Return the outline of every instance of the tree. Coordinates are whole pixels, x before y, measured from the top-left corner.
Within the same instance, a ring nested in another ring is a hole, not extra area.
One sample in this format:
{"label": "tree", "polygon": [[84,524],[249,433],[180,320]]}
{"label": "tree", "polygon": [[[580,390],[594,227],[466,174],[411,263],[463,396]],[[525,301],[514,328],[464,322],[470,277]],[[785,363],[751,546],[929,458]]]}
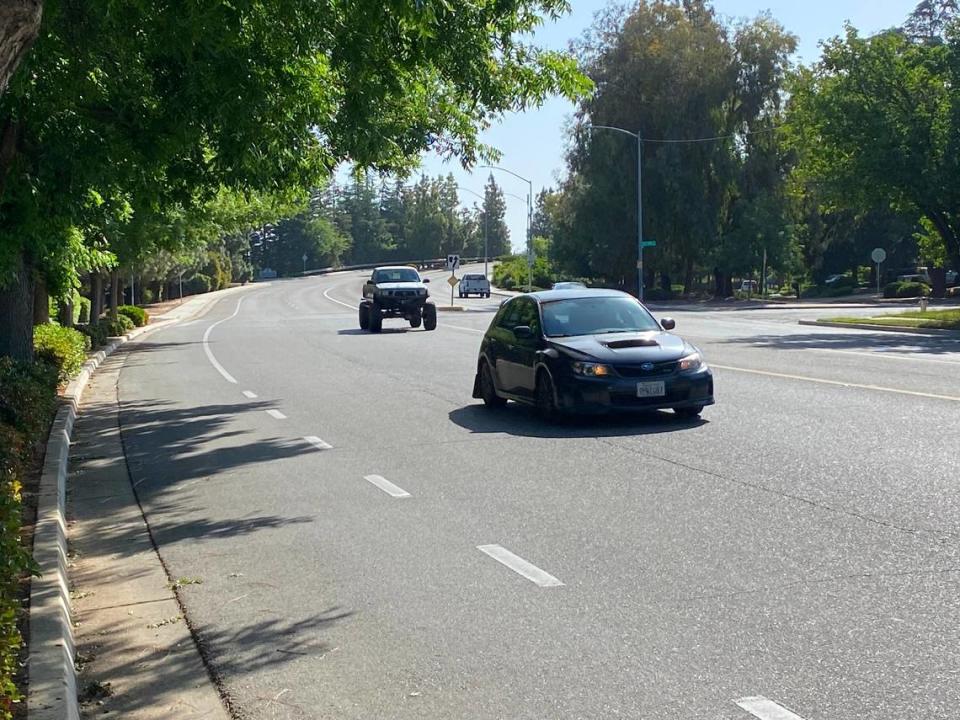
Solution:
{"label": "tree", "polygon": [[505,221],[506,203],[502,192],[491,174],[484,188],[484,200],[477,221],[480,227],[486,234],[490,258],[511,254],[512,250],[509,230]]}
{"label": "tree", "polygon": [[[780,97],[796,39],[766,15],[734,27],[724,23],[705,0],[640,2],[630,13],[618,8],[607,12],[578,46],[580,59],[598,91],[580,103],[568,158],[568,176],[560,189],[562,198],[556,202],[553,252],[563,271],[575,276],[586,276],[623,286],[635,286],[637,251],[637,164],[643,162],[644,238],[656,238],[657,248],[648,255],[647,271],[680,272],[689,288],[697,268],[724,262],[735,253],[721,250],[726,238],[743,235],[736,225],[751,214],[747,206],[759,202],[768,216],[784,186],[783,158],[772,130],[780,118]],[[637,158],[637,143],[627,136],[595,127],[608,125],[642,136],[642,158]]]}
{"label": "tree", "polygon": [[[223,187],[249,192],[317,186],[343,160],[380,171],[408,169],[427,148],[469,164],[493,151],[479,143],[479,133],[497,114],[535,104],[555,91],[574,96],[588,88],[568,57],[528,47],[518,39],[541,21],[566,9],[565,0],[525,0],[504,4],[450,4],[441,0],[383,5],[365,0],[253,0],[241,3],[116,3],[111,0],[47,0],[39,36],[0,102],[0,137],[5,138],[0,158],[0,355],[30,356],[30,327],[23,298],[32,295],[34,278],[42,277],[54,292],[76,281],[88,248],[109,252],[132,213],[200,208]],[[10,36],[0,36],[0,51],[11,48]]]}
{"label": "tree", "polygon": [[915,43],[895,31],[865,39],[849,26],[845,37],[835,39],[825,46],[822,60],[812,68],[799,73],[791,91],[789,138],[800,158],[796,173],[801,181],[817,187],[827,211],[847,209],[862,213],[881,207],[892,207],[901,212],[913,211],[922,216],[939,236],[945,255],[954,267],[960,267],[960,136],[960,37],[952,34],[944,44]]}
{"label": "tree", "polygon": [[[43,7],[42,0],[6,0],[0,7],[0,96],[5,91],[13,74],[35,40],[40,28]],[[5,128],[3,137],[6,138],[6,132],[13,128]]]}
{"label": "tree", "polygon": [[955,0],[921,0],[903,25],[903,32],[913,39],[925,42],[940,42],[943,38],[948,27],[960,13],[960,4]]}

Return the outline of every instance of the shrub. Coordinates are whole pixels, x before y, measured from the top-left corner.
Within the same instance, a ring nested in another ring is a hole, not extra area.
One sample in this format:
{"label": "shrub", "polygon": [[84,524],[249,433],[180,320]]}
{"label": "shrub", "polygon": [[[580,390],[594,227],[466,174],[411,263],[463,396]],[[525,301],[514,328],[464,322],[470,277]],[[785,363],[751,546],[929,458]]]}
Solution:
{"label": "shrub", "polygon": [[652,288],[650,289],[645,289],[644,294],[644,300],[653,302],[669,300],[673,298],[673,291],[662,288]]}
{"label": "shrub", "polygon": [[155,295],[153,290],[149,288],[143,288],[141,291],[142,302],[147,305],[152,304],[154,300]]}
{"label": "shrub", "polygon": [[86,358],[86,353],[91,347],[90,339],[77,330],[52,324],[44,324],[35,327],[33,340],[35,353],[38,359],[49,363],[57,369],[59,381],[64,384],[77,375],[80,371]]}
{"label": "shrub", "polygon": [[107,336],[107,329],[102,320],[101,322],[88,323],[84,325],[78,325],[76,329],[85,335],[90,338],[92,350],[98,348],[106,344]]}
{"label": "shrub", "polygon": [[924,283],[919,282],[897,281],[888,284],[884,287],[883,296],[886,298],[913,298],[929,295],[930,287]]}
{"label": "shrub", "polygon": [[213,281],[210,276],[201,273],[197,273],[188,280],[184,282],[184,292],[187,294],[200,294],[210,292],[213,287]]}
{"label": "shrub", "polygon": [[149,316],[147,312],[141,308],[131,305],[123,305],[118,307],[118,314],[126,316],[133,322],[136,327],[141,327],[145,325],[149,322]]}
{"label": "shrub", "polygon": [[101,320],[99,324],[104,326],[108,337],[117,337],[125,335],[134,329],[134,323],[128,316],[119,313],[116,317],[109,317]]}
{"label": "shrub", "polygon": [[18,616],[22,610],[17,598],[21,576],[37,570],[28,551],[21,542],[21,478],[34,450],[45,438],[57,404],[56,390],[57,374],[48,363],[23,363],[0,357],[0,717],[10,717],[10,705],[22,699],[14,683],[18,667],[18,654],[22,642],[17,627]]}

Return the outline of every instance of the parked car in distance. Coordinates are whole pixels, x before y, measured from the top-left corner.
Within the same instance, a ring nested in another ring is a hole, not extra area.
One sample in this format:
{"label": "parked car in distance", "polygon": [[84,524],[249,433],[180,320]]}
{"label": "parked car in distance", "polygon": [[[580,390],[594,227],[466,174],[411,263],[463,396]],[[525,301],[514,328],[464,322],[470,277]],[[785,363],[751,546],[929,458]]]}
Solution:
{"label": "parked car in distance", "polygon": [[491,293],[491,286],[488,278],[483,274],[478,274],[464,274],[458,286],[460,298],[476,295],[489,298]]}
{"label": "parked car in distance", "polygon": [[759,292],[759,286],[757,280],[743,280],[740,288],[741,292],[743,292],[755,294]]}
{"label": "parked car in distance", "polygon": [[838,283],[846,277],[844,274],[833,274],[826,278],[824,282],[825,285],[832,285]]}
{"label": "parked car in distance", "polygon": [[587,288],[584,283],[577,281],[563,281],[552,284],[552,290],[570,290]]}
{"label": "parked car in distance", "polygon": [[713,377],[699,349],[670,332],[676,324],[668,318],[659,323],[637,299],[620,291],[582,288],[578,290],[544,291],[511,298],[501,306],[482,340],[472,394],[489,407],[501,406],[509,400],[535,406],[543,417],[552,418],[559,414],[640,411],[670,408],[680,417],[693,418],[714,402]]}

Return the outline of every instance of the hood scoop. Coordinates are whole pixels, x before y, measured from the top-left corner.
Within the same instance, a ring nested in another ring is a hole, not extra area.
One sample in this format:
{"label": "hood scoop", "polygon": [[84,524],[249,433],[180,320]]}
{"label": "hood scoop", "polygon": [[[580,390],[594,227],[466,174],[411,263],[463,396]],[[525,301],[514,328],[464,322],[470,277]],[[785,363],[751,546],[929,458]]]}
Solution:
{"label": "hood scoop", "polygon": [[659,347],[659,343],[655,340],[651,338],[635,338],[631,339],[617,340],[601,343],[610,349],[614,350],[647,347]]}

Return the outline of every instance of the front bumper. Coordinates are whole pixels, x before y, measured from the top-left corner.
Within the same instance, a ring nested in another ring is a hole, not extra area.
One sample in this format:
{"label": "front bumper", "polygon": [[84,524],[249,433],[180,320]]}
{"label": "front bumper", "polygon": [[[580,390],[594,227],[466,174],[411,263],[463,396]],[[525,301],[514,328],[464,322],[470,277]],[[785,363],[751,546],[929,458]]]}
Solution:
{"label": "front bumper", "polygon": [[707,367],[691,373],[676,373],[666,376],[649,379],[664,381],[666,394],[661,397],[637,397],[638,379],[617,377],[597,379],[570,375],[555,378],[558,408],[563,411],[578,413],[603,413],[625,411],[649,411],[661,409],[705,406],[715,404],[712,372]]}

